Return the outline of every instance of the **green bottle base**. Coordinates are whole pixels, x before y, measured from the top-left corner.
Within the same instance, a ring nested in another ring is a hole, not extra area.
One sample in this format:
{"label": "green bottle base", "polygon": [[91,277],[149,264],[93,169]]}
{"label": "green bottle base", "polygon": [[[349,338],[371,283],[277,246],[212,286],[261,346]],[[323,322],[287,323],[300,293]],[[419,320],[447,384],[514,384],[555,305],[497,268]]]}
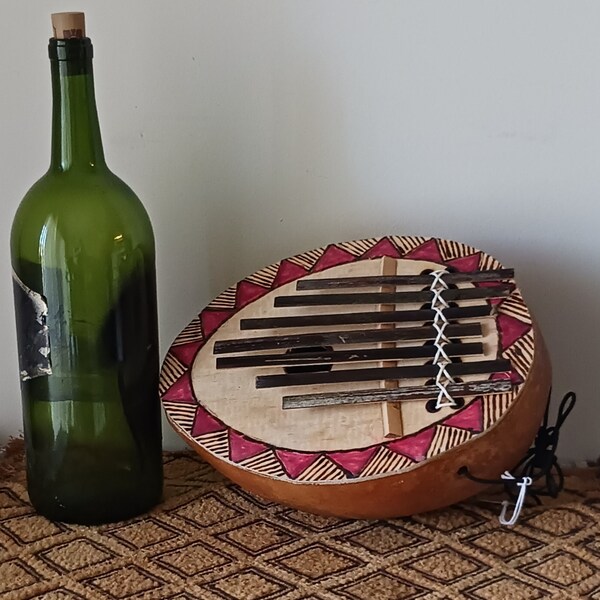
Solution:
{"label": "green bottle base", "polygon": [[162,501],[162,478],[158,480],[139,479],[123,474],[120,476],[111,478],[110,485],[101,485],[103,477],[99,480],[79,479],[48,486],[41,485],[39,480],[28,484],[28,493],[32,504],[37,513],[53,521],[85,525],[97,525],[126,520],[145,513]]}
{"label": "green bottle base", "polygon": [[145,514],[160,503],[161,499],[160,497],[150,502],[147,499],[135,505],[128,506],[126,510],[121,510],[114,512],[109,504],[104,511],[101,509],[93,514],[88,514],[87,506],[84,511],[77,512],[70,509],[66,510],[59,506],[39,505],[32,501],[32,504],[38,514],[54,522],[60,522],[69,524],[86,525],[100,525],[124,521]]}
{"label": "green bottle base", "polygon": [[[83,525],[97,525],[129,519],[147,512],[161,502],[163,489],[162,457],[156,456],[153,461],[146,457],[143,465],[135,469],[123,462],[114,451],[106,453],[88,448],[71,448],[62,467],[58,470],[47,463],[38,471],[28,468],[27,479],[29,499],[37,512],[50,520]],[[99,456],[104,460],[98,461]]]}

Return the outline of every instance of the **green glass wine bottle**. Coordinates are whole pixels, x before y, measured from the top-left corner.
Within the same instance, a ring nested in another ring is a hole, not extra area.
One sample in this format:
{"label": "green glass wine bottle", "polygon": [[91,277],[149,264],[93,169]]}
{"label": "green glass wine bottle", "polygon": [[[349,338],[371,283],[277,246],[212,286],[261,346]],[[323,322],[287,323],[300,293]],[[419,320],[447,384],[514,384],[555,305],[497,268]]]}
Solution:
{"label": "green glass wine bottle", "polygon": [[131,189],[106,167],[94,95],[91,40],[86,37],[82,13],[61,13],[53,16],[55,36],[49,41],[53,100],[51,164],[47,173],[28,191],[17,210],[11,231],[11,246],[29,497],[37,511],[53,520],[86,524],[121,520],[144,512],[160,501],[162,490],[161,424],[158,391],[159,352],[158,347],[154,236],[147,212]]}

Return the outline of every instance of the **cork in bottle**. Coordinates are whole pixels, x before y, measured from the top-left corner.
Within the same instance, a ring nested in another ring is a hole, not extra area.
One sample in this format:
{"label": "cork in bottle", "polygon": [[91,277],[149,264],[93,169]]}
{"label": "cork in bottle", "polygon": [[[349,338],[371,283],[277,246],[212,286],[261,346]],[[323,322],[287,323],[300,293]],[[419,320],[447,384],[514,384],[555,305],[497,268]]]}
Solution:
{"label": "cork in bottle", "polygon": [[53,36],[57,39],[82,38],[85,37],[85,15],[81,12],[65,12],[61,13],[55,13],[51,15],[53,32]]}

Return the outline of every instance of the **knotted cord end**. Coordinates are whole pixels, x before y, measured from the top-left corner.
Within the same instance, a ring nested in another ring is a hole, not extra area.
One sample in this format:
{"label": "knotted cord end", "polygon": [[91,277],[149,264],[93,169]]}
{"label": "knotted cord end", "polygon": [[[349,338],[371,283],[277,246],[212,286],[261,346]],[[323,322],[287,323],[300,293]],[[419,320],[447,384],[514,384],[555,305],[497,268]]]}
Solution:
{"label": "knotted cord end", "polygon": [[[577,396],[571,391],[565,395],[560,403],[556,423],[552,426],[548,426],[550,395],[547,404],[542,424],[539,429],[533,445],[522,460],[510,472],[506,471],[499,479],[487,479],[474,476],[466,465],[458,469],[457,474],[475,482],[488,485],[503,485],[507,494],[515,501],[514,511],[510,519],[505,518],[508,507],[508,500],[502,503],[503,507],[499,519],[502,525],[512,525],[516,523],[527,496],[531,497],[537,504],[541,504],[540,496],[557,497],[564,486],[564,476],[556,455],[560,429],[575,406]],[[535,482],[542,480],[544,484],[536,486]]]}

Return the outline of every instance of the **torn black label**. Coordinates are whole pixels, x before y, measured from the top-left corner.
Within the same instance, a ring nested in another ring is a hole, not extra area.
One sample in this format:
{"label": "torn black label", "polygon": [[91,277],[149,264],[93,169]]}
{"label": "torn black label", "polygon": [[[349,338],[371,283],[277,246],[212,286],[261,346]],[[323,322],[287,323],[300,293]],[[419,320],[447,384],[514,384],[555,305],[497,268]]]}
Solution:
{"label": "torn black label", "polygon": [[19,359],[20,376],[22,381],[52,374],[50,350],[50,342],[47,323],[48,307],[45,297],[27,287],[13,271],[13,284],[17,330],[17,339]]}

